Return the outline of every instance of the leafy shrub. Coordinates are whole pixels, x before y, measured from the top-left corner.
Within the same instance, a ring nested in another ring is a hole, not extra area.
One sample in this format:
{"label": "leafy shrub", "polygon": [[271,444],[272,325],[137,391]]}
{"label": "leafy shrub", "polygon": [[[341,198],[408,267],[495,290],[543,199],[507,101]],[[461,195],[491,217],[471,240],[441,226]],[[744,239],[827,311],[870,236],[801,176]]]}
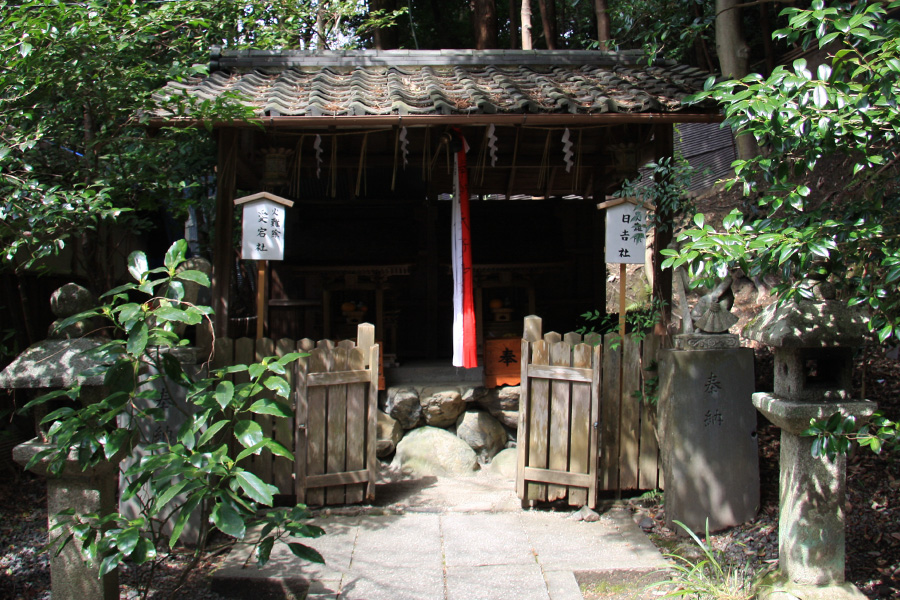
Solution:
{"label": "leafy shrub", "polygon": [[[316,551],[288,537],[315,538],[324,531],[306,523],[309,514],[303,504],[260,512],[261,507],[272,507],[277,489],[243,467],[245,459],[264,450],[293,461],[293,452],[267,436],[252,415],[269,415],[279,418],[292,418],[286,371],[301,354],[269,357],[250,365],[240,364],[210,371],[207,376],[189,377],[171,351],[188,344],[175,333],[179,324],[207,326],[211,309],[184,302],[184,282],[210,285],[204,272],[177,269],[186,256],[186,243],[182,239],[170,247],[162,267],[150,270],[144,253],[131,253],[128,269],[135,282],[116,287],[102,296],[103,305],[60,322],[60,328],[84,318],[104,318],[113,336],[94,351],[108,395],[95,403],[82,402],[81,385],[47,394],[30,402],[23,410],[56,399],[68,400],[65,405],[49,413],[42,421],[50,448],[37,454],[28,466],[47,460],[49,472],[58,474],[72,451],[84,469],[109,460],[119,460],[137,444],[144,444],[145,454],[122,472],[129,482],[121,492],[123,501],[145,492],[141,513],[133,519],[120,513],[75,515],[71,510],[58,515],[59,535],[51,544],[56,552],[76,538],[85,559],[98,566],[102,576],[129,559],[137,564],[162,562],[184,538],[189,517],[199,511],[201,524],[196,547],[181,580],[209,548],[212,530],[242,541],[251,527],[262,526],[256,552],[259,564],[265,564],[276,541],[285,541],[295,556],[315,562],[324,561]],[[145,385],[155,381],[184,388],[188,407],[185,422],[172,438],[157,441],[141,438],[140,421],[164,421],[161,385]],[[234,373],[247,373],[249,382],[234,384],[227,378]],[[169,535],[163,530],[171,519]]]}

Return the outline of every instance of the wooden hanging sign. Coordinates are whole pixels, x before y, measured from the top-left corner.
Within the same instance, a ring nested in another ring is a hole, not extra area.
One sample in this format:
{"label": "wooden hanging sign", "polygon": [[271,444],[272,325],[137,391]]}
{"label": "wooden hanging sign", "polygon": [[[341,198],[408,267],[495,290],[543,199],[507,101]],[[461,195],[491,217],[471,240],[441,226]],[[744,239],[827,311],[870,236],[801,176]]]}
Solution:
{"label": "wooden hanging sign", "polygon": [[247,260],[258,260],[257,311],[257,339],[263,338],[267,317],[267,301],[268,297],[267,282],[268,260],[283,260],[285,239],[285,209],[293,206],[293,202],[265,191],[233,200],[236,206],[243,206],[242,223],[242,259]]}
{"label": "wooden hanging sign", "polygon": [[261,192],[234,200],[235,206],[243,206],[242,249],[242,258],[246,260],[283,260],[285,239],[285,209],[294,206],[292,201],[267,192]]}
{"label": "wooden hanging sign", "polygon": [[643,264],[645,259],[647,222],[647,213],[652,207],[633,198],[616,198],[609,201],[598,204],[598,209],[606,209],[606,245],[605,262],[617,264]]}

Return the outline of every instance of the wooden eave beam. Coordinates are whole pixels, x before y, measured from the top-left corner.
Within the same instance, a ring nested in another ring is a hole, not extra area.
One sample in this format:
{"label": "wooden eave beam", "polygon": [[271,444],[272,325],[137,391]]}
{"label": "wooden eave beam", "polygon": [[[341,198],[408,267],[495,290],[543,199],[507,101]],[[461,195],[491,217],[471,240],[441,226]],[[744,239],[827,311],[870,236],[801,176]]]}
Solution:
{"label": "wooden eave beam", "polygon": [[[717,123],[725,120],[722,113],[608,113],[586,114],[505,114],[439,115],[377,115],[355,116],[284,116],[257,118],[244,121],[218,121],[213,123],[214,128],[253,127],[305,129],[350,128],[440,125],[489,125],[576,126],[638,124]],[[174,126],[179,127],[195,127],[204,125],[204,120],[185,118],[171,119],[155,118],[150,120],[150,127]]]}

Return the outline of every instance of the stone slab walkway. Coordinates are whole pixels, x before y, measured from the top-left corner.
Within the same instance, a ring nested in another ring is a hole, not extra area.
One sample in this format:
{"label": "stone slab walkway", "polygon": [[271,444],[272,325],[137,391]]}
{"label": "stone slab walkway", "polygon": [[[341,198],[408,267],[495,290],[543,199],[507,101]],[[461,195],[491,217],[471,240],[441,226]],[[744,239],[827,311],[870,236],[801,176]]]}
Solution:
{"label": "stone slab walkway", "polygon": [[[658,569],[666,564],[660,553],[637,526],[626,509],[614,508],[602,513],[598,522],[589,523],[570,519],[571,513],[521,509],[518,502],[509,502],[508,485],[499,490],[472,477],[465,480],[435,480],[427,484],[408,487],[415,491],[392,498],[390,488],[380,495],[387,506],[318,514],[313,522],[325,529],[326,535],[316,540],[299,540],[317,549],[326,558],[326,565],[311,565],[293,557],[285,546],[276,546],[266,567],[258,569],[247,548],[232,551],[221,569],[213,575],[213,589],[221,594],[256,600],[268,598],[303,598],[308,589],[308,599],[373,600],[583,600],[574,575],[575,571]],[[431,505],[418,501],[431,495]],[[466,488],[474,495],[464,498]]]}

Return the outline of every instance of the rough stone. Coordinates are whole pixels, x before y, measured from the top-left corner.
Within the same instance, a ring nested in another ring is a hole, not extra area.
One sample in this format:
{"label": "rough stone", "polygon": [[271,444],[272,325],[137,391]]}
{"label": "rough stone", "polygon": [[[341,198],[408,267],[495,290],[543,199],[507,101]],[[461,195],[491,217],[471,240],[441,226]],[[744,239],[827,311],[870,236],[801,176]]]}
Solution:
{"label": "rough stone", "polygon": [[521,388],[520,386],[507,386],[490,390],[487,394],[478,401],[478,404],[483,407],[493,416],[497,419],[505,426],[514,429],[518,427],[519,403]]}
{"label": "rough stone", "polygon": [[466,409],[466,404],[459,391],[440,388],[432,388],[423,390],[420,400],[423,416],[426,424],[433,427],[450,427],[454,426],[458,417]]}
{"label": "rough stone", "polygon": [[417,477],[434,476],[457,476],[472,475],[479,466],[475,452],[461,439],[444,429],[427,426],[410,431],[398,444],[392,467],[398,469],[406,475]]}
{"label": "rough stone", "polygon": [[457,420],[457,436],[468,444],[476,453],[480,462],[484,464],[491,461],[494,456],[504,448],[507,440],[507,433],[503,426],[500,422],[485,411],[470,409],[461,414]]}
{"label": "rough stone", "polygon": [[377,411],[377,429],[376,454],[379,458],[383,458],[392,454],[395,450],[397,445],[403,436],[403,429],[400,423],[382,411]]}
{"label": "rough stone", "polygon": [[55,316],[62,319],[87,311],[94,307],[96,302],[93,294],[85,288],[75,283],[67,283],[53,292],[50,299],[51,309]]}
{"label": "rough stone", "polygon": [[708,519],[710,532],[740,524],[755,517],[759,504],[758,447],[756,436],[756,414],[750,399],[754,389],[753,352],[749,349],[718,349],[714,350],[669,350],[660,354],[659,434],[661,455],[666,482],[666,514],[668,527],[677,530],[674,520],[680,521],[695,532],[703,532]]}
{"label": "rough stone", "polygon": [[417,391],[413,388],[389,388],[387,396],[387,401],[385,405],[385,412],[398,422],[405,431],[416,427],[420,424],[422,416],[422,408]]}
{"label": "rough stone", "polygon": [[85,376],[81,374],[99,365],[98,361],[90,356],[89,352],[97,348],[102,342],[89,338],[66,340],[45,340],[32,345],[17,357],[0,375],[0,388],[67,388],[77,383],[86,386],[101,386],[105,377],[101,373]]}
{"label": "rough stone", "polygon": [[500,451],[485,468],[485,470],[501,478],[511,481],[515,481],[517,466],[517,448],[511,447]]}
{"label": "rough stone", "polygon": [[467,403],[480,403],[483,398],[489,394],[489,390],[482,386],[467,389],[462,394],[463,401]]}
{"label": "rough stone", "polygon": [[744,328],[742,335],[746,338],[779,348],[784,347],[824,347],[847,346],[853,347],[865,345],[871,340],[864,314],[856,308],[848,307],[845,302],[833,300],[810,301],[801,299],[789,302],[780,306],[776,303],[770,304]]}
{"label": "rough stone", "polygon": [[600,517],[599,514],[587,506],[583,506],[569,517],[571,520],[589,522],[598,522]]}

